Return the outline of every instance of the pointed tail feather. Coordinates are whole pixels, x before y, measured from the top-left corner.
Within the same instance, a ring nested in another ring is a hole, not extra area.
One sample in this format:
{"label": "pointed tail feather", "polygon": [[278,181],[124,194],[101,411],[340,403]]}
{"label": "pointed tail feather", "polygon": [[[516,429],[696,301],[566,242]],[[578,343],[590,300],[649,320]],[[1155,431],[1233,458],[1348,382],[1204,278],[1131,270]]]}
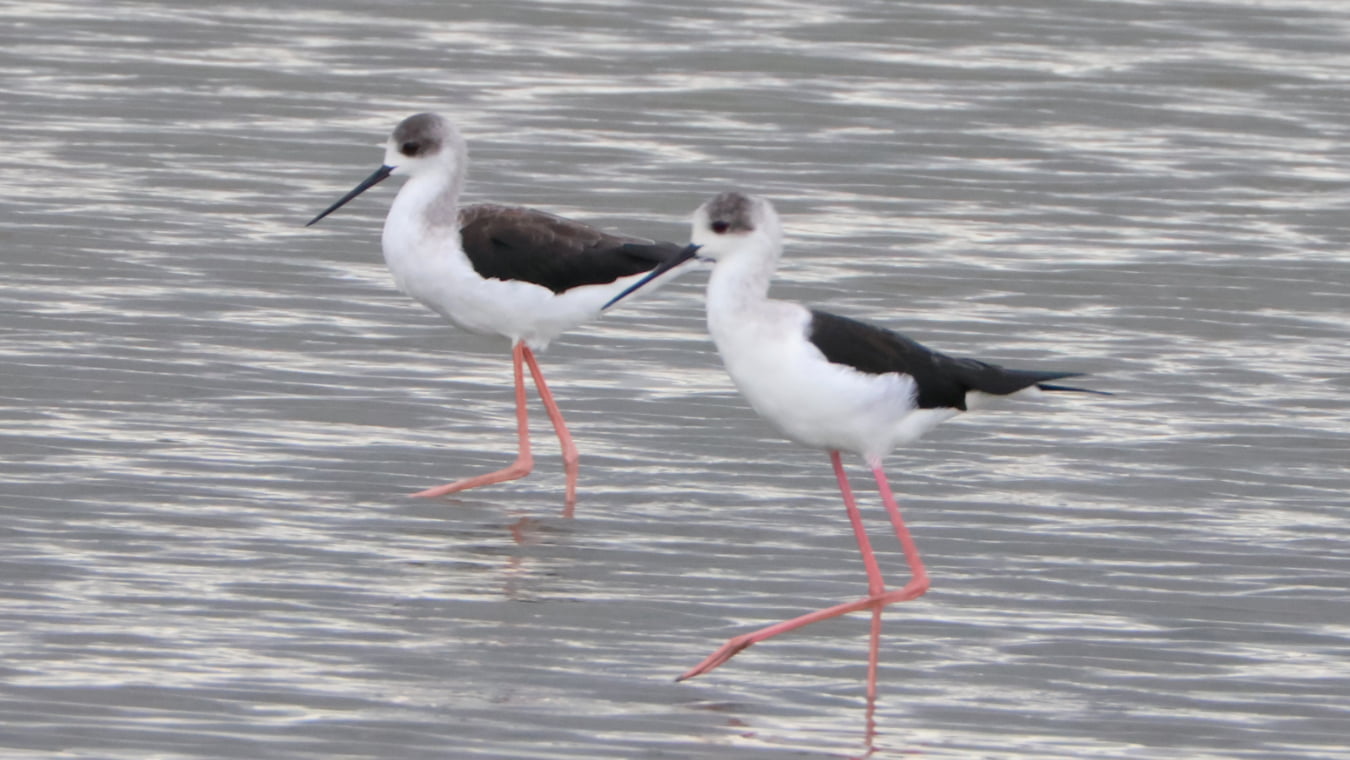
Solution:
{"label": "pointed tail feather", "polygon": [[[1033,386],[1043,391],[1089,393],[1099,395],[1114,395],[1108,392],[1072,386],[1062,385],[1049,382],[1074,377],[1082,377],[1086,373],[1076,372],[1026,370],[1009,370],[995,366],[1001,375],[998,380],[1005,384],[1010,383],[1022,387]],[[987,387],[980,390],[992,390]]]}

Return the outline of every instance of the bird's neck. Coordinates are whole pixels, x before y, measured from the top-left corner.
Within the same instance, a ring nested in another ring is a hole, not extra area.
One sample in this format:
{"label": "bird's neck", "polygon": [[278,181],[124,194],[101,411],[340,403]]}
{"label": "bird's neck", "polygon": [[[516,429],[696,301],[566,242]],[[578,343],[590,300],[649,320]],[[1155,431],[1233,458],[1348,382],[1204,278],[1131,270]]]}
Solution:
{"label": "bird's neck", "polygon": [[[386,256],[408,250],[436,250],[432,243],[452,238],[458,246],[458,199],[463,176],[458,174],[427,174],[410,177],[399,191],[389,211],[383,231],[383,240]],[[394,268],[395,262],[390,260],[390,266]]]}
{"label": "bird's neck", "polygon": [[707,290],[707,310],[710,323],[722,319],[735,320],[741,314],[761,308],[768,300],[769,287],[776,264],[776,257],[746,251],[739,255],[718,261],[709,278]]}
{"label": "bird's neck", "polygon": [[410,177],[400,190],[391,207],[386,227],[393,223],[396,217],[400,220],[400,226],[424,234],[435,234],[444,229],[458,230],[458,211],[459,197],[463,183],[463,171],[456,171],[447,173],[429,173]]}
{"label": "bird's neck", "polygon": [[464,265],[458,220],[458,198],[461,181],[460,175],[418,175],[410,178],[400,190],[391,207],[384,227],[382,239],[384,258],[400,289],[430,306],[434,298],[424,292],[438,282],[444,282],[452,271]]}

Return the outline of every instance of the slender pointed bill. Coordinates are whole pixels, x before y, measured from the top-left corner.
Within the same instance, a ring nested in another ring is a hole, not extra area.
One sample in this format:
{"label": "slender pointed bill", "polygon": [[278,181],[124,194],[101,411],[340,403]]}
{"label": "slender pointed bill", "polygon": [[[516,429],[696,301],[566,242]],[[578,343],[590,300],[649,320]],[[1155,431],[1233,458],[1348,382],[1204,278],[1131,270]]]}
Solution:
{"label": "slender pointed bill", "polygon": [[629,287],[606,303],[601,310],[606,310],[616,303],[666,272],[695,257],[701,246],[696,244],[690,244],[675,255],[655,267],[643,278]]}
{"label": "slender pointed bill", "polygon": [[347,203],[366,190],[389,177],[395,167],[383,165],[344,196],[310,221],[304,226],[311,226]]}

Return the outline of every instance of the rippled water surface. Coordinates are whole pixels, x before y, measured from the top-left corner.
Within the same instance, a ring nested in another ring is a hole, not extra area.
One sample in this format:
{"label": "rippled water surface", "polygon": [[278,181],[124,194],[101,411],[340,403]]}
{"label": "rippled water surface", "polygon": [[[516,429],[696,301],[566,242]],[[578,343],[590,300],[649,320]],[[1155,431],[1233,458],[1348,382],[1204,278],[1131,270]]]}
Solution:
{"label": "rippled water surface", "polygon": [[[1125,2],[501,2],[262,4],[14,2],[0,6],[0,192],[5,276],[0,281],[0,756],[119,758],[640,758],[857,757],[867,752],[866,615],[838,619],[750,649],[716,672],[683,684],[671,680],[729,636],[863,593],[864,577],[825,456],[779,439],[734,393],[703,331],[699,274],[559,340],[541,358],[583,453],[578,518],[565,521],[557,446],[536,406],[536,474],[441,502],[406,499],[406,492],[505,464],[513,449],[509,359],[503,343],[458,332],[395,291],[379,256],[379,228],[394,188],[381,186],[314,229],[300,226],[378,164],[383,136],[405,114],[432,109],[454,116],[472,145],[469,199],[529,204],[635,234],[683,241],[693,207],[730,185],[773,198],[791,237],[776,293],[899,329],[947,352],[1092,373],[1091,386],[1118,394],[1021,405],[951,423],[891,460],[890,473],[935,580],[930,595],[887,611],[872,756],[958,758],[1331,758],[1350,754],[1350,416],[1349,412],[1350,7],[1338,0]],[[855,481],[870,519],[878,503],[861,466]],[[887,545],[883,564],[899,582],[903,559]]]}

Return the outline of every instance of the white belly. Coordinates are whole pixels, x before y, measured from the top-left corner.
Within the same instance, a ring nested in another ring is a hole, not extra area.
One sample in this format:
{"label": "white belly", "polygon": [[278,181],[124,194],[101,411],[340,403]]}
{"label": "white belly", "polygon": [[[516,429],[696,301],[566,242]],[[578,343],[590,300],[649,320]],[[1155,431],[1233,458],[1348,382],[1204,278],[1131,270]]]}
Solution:
{"label": "white belly", "polygon": [[565,331],[597,317],[603,304],[641,275],[630,276],[609,284],[580,286],[557,294],[542,286],[522,281],[481,278],[461,250],[457,235],[438,240],[405,232],[416,227],[386,224],[383,246],[386,262],[400,289],[462,329],[478,334],[499,335],[513,341],[523,341],[533,349],[541,349]]}
{"label": "white belly", "polygon": [[790,438],[815,447],[859,453],[868,458],[882,458],[900,444],[911,442],[957,412],[954,410],[915,410],[916,385],[911,377],[899,374],[869,375],[841,365],[832,364],[805,338],[810,313],[796,305],[770,301],[752,317],[719,320],[709,326],[730,376],[753,408]]}

